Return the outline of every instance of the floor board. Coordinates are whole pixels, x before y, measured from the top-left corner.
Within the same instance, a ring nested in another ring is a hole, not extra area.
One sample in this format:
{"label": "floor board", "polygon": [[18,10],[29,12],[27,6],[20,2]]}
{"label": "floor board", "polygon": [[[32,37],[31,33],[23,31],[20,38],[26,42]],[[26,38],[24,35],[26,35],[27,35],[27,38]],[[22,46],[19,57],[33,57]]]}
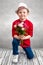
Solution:
{"label": "floor board", "polygon": [[0,65],[43,65],[43,49],[33,49],[33,52],[35,56],[32,60],[27,59],[25,52],[24,53],[23,49],[19,49],[19,62],[16,64],[12,63],[12,50],[8,49],[10,50],[6,49],[0,49]]}

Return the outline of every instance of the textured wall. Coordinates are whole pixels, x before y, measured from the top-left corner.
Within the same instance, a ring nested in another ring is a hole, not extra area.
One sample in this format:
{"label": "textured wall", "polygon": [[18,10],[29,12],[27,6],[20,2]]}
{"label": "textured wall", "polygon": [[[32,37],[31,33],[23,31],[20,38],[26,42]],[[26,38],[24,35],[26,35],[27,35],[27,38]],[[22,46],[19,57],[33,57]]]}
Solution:
{"label": "textured wall", "polygon": [[0,47],[3,48],[3,47],[6,48],[12,48],[12,38],[11,34],[12,22],[19,17],[15,14],[15,11],[17,8],[19,2],[23,2],[27,4],[30,10],[30,12],[28,18],[30,20],[31,20],[34,26],[34,35],[31,39],[31,46],[34,48],[39,48],[43,47],[43,0],[0,0]]}

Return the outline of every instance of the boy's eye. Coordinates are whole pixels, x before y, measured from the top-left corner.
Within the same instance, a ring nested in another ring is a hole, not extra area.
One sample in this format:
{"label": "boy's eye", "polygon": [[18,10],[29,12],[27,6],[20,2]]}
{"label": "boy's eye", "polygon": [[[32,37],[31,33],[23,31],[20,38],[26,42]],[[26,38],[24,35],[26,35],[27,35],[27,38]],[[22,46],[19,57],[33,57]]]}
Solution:
{"label": "boy's eye", "polygon": [[24,11],[23,13],[25,13]]}
{"label": "boy's eye", "polygon": [[19,13],[21,13],[20,11]]}

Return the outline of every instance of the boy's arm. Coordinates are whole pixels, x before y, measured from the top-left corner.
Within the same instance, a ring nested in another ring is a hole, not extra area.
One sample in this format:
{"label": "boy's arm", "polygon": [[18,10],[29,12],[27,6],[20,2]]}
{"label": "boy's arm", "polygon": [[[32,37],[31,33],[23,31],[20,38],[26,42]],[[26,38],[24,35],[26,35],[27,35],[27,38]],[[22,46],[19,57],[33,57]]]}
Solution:
{"label": "boy's arm", "polygon": [[15,22],[13,22],[12,27],[12,37],[15,38],[19,39],[19,37],[16,32],[15,29],[14,24],[15,26]]}
{"label": "boy's arm", "polygon": [[21,38],[22,40],[29,39],[32,37],[30,35],[26,36],[22,35]]}
{"label": "boy's arm", "polygon": [[28,32],[31,37],[33,36],[33,24],[31,22],[30,27],[28,31],[30,32]]}
{"label": "boy's arm", "polygon": [[25,39],[30,39],[33,35],[33,24],[31,23],[29,28],[28,31],[28,36],[23,36],[20,38],[24,40]]}
{"label": "boy's arm", "polygon": [[15,23],[13,21],[12,28],[12,36],[13,38],[16,33],[15,32],[15,28],[14,27]]}

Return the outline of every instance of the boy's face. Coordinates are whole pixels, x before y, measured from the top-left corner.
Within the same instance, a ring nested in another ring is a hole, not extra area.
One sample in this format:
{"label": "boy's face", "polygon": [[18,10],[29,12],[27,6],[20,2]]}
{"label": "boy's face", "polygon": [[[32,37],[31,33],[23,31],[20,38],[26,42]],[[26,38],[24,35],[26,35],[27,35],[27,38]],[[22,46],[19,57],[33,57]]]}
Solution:
{"label": "boy's face", "polygon": [[28,14],[27,9],[20,9],[17,14],[18,14],[20,20],[23,21],[26,19]]}

